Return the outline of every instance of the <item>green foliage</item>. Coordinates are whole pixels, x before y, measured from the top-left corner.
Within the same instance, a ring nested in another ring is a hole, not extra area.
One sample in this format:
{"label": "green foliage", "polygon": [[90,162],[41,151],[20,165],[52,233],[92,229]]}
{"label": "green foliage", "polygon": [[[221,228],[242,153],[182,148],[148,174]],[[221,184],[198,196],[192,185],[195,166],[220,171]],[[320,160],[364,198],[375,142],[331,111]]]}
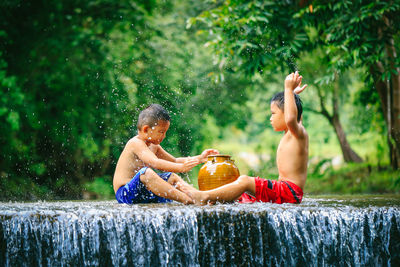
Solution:
{"label": "green foliage", "polygon": [[82,197],[83,185],[98,177],[112,176],[116,162],[125,143],[136,134],[136,120],[140,110],[152,103],[160,103],[170,112],[172,124],[163,145],[167,151],[177,156],[196,154],[204,147],[201,129],[208,116],[214,116],[219,124],[225,126],[233,123],[245,127],[247,112],[239,107],[247,98],[242,92],[247,81],[242,77],[228,75],[224,82],[215,85],[210,74],[218,68],[212,63],[209,51],[200,45],[203,41],[194,31],[185,31],[186,19],[204,10],[203,4],[195,1],[174,1],[168,4],[161,1],[101,1],[61,1],[48,3],[44,1],[27,2],[19,1],[3,1],[0,5],[2,19],[0,23],[0,116],[2,133],[0,140],[2,151],[0,158],[1,175],[8,177],[22,177],[62,198]]}
{"label": "green foliage", "polygon": [[303,21],[299,19],[292,20],[299,10],[291,1],[256,1],[225,1],[215,8],[206,11],[196,18],[188,21],[188,27],[193,27],[192,25],[198,23],[203,23],[208,29],[208,31],[199,30],[209,36],[209,41],[205,44],[214,48],[216,52],[216,56],[220,63],[221,68],[233,69],[236,70],[240,69],[249,74],[256,72],[263,72],[267,66],[274,70],[280,67],[281,71],[288,68],[292,70],[296,69],[294,60],[300,51],[310,46],[309,37],[306,30],[303,26]]}
{"label": "green foliage", "polygon": [[24,178],[20,177],[10,176],[5,176],[4,174],[0,176],[0,201],[28,201],[44,199],[54,199],[58,197],[45,185],[40,185],[29,179]]}
{"label": "green foliage", "polygon": [[115,198],[115,194],[112,185],[112,177],[108,176],[103,176],[105,177],[97,177],[91,182],[86,183],[83,187],[84,187],[85,192],[84,190],[83,196],[84,198],[95,199],[113,199]]}
{"label": "green foliage", "polygon": [[357,194],[380,193],[394,193],[398,194],[400,191],[400,171],[393,170],[367,164],[359,164],[355,165],[349,164],[337,170],[331,169],[322,175],[309,175],[305,189],[305,192],[312,194]]}
{"label": "green foliage", "polygon": [[[126,142],[136,134],[136,121],[139,111],[151,103],[161,103],[171,114],[171,126],[163,145],[167,151],[176,156],[194,155],[211,146],[220,146],[221,152],[254,152],[259,154],[264,163],[258,170],[241,163],[240,157],[233,155],[245,173],[276,175],[274,155],[279,136],[272,133],[268,122],[269,98],[273,92],[281,90],[282,72],[302,68],[314,80],[324,84],[331,82],[331,70],[338,70],[343,76],[342,83],[355,84],[359,76],[343,70],[354,61],[365,70],[365,64],[380,56],[382,47],[377,44],[373,26],[386,16],[397,23],[398,3],[359,2],[349,7],[337,1],[330,6],[316,0],[313,13],[306,7],[298,6],[296,1],[193,1],[136,1],[132,0],[60,1],[17,1],[0,2],[0,131],[0,190],[3,199],[70,198],[90,197],[109,198],[113,195],[111,180],[116,162]],[[377,95],[369,93],[366,87],[358,84],[354,89],[349,88],[340,96],[346,110],[353,108],[366,116],[348,116],[345,123],[357,125],[351,134],[385,131]],[[335,156],[339,146],[331,139],[332,133],[312,115],[305,114],[304,120],[311,128],[315,141],[314,147],[323,147],[316,154],[329,151],[329,156]],[[381,142],[376,152],[364,152],[384,160],[373,163],[386,164],[387,146]],[[314,51],[302,65],[297,65],[297,58],[304,58],[304,51]],[[325,26],[317,22],[319,18],[331,18]],[[386,67],[385,77],[392,73]],[[371,120],[369,127],[362,123]],[[359,14],[359,19],[354,18],[353,13]],[[216,51],[213,58],[210,47]],[[342,30],[341,24],[350,26]],[[196,169],[190,174],[196,177]],[[319,72],[315,75],[316,64]]]}
{"label": "green foliage", "polygon": [[[380,96],[380,104],[387,119],[388,143],[392,151],[390,157],[393,168],[398,168],[400,153],[399,130],[399,104],[397,100],[400,89],[398,82],[400,59],[398,55],[400,48],[397,41],[400,37],[400,16],[400,1],[319,1],[311,1],[308,6],[306,1],[281,1],[277,2],[253,0],[252,1],[237,0],[233,1],[223,1],[188,22],[189,27],[196,23],[201,23],[200,30],[211,39],[205,44],[213,47],[218,61],[222,72],[231,69],[253,75],[257,73],[270,73],[282,70],[288,72],[297,69],[296,60],[302,60],[305,51],[311,52],[318,48],[321,52],[317,59],[324,62],[321,73],[316,74],[314,79],[320,86],[338,82],[337,75],[342,78],[338,81],[343,83],[346,71],[352,68],[360,68],[366,70],[364,77],[367,87],[376,89]],[[364,101],[368,99],[371,106],[376,104],[377,92],[370,97],[363,97]],[[348,90],[340,83],[341,96]],[[321,114],[328,118],[328,110],[321,110]],[[326,95],[319,94],[319,97],[325,99]]]}
{"label": "green foliage", "polygon": [[[207,44],[214,47],[218,58],[222,62],[233,61],[249,74],[271,67],[282,66],[285,71],[296,69],[295,61],[302,51],[311,50],[318,46],[322,46],[330,58],[329,64],[337,69],[341,69],[356,65],[370,65],[381,59],[385,44],[384,40],[399,33],[399,19],[400,3],[396,1],[333,1],[329,4],[325,1],[312,1],[312,10],[309,6],[293,1],[266,1],[254,0],[250,1],[237,0],[233,1],[224,1],[204,12],[199,16],[188,21],[188,27],[193,27],[197,22],[202,24],[200,31],[206,33],[210,40]],[[394,69],[387,66],[387,72],[383,75],[388,76]],[[380,32],[383,28],[386,32]]]}
{"label": "green foliage", "polygon": [[[51,188],[61,196],[70,197],[70,189],[89,177],[107,170],[111,164],[109,152],[114,141],[120,135],[117,131],[126,125],[129,102],[124,99],[126,89],[115,81],[119,75],[116,69],[116,60],[109,51],[124,41],[114,36],[122,32],[129,34],[145,27],[146,6],[127,1],[119,3],[104,0],[94,2],[68,1],[53,3],[38,2],[2,3],[2,9],[9,12],[3,16],[1,27],[6,34],[2,35],[2,50],[5,51],[3,58],[8,63],[7,72],[14,76],[2,80],[2,92],[13,91],[12,95],[1,96],[2,102],[7,101],[6,107],[11,107],[7,118],[12,130],[3,142],[6,147],[11,145],[7,153],[2,153],[0,162],[2,170],[7,173],[22,177],[29,177]],[[109,42],[115,42],[111,48]],[[75,191],[73,196],[80,196]],[[123,116],[117,114],[127,114]]]}

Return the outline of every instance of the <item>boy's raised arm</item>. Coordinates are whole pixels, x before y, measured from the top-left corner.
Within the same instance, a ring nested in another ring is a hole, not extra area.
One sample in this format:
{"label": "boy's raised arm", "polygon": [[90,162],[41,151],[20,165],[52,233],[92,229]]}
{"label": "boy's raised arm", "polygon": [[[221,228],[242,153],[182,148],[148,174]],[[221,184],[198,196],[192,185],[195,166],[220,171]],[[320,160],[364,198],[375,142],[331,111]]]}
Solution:
{"label": "boy's raised arm", "polygon": [[[300,137],[304,135],[303,129],[300,125],[300,122],[297,121],[298,111],[296,105],[294,96],[294,92],[298,87],[301,83],[302,78],[297,71],[288,75],[285,80],[285,84],[284,99],[285,97],[284,106],[284,111],[285,121],[289,131],[296,137]],[[302,87],[300,93],[306,86],[306,85]]]}

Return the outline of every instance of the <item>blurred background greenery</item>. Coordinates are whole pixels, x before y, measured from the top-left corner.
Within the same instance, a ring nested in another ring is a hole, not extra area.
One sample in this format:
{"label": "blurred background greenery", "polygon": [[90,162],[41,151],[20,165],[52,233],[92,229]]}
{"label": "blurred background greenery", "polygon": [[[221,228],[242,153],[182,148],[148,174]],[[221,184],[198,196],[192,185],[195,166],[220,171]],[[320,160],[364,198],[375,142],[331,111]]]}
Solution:
{"label": "blurred background greenery", "polygon": [[[113,199],[112,178],[116,162],[127,140],[136,134],[136,121],[139,111],[152,103],[160,103],[171,113],[171,127],[162,146],[176,157],[198,154],[204,149],[212,147],[232,156],[241,173],[276,179],[275,153],[282,133],[274,132],[269,123],[269,99],[275,93],[282,90],[284,77],[291,71],[299,70],[309,86],[301,96],[304,104],[304,123],[310,135],[309,175],[305,193],[400,193],[400,106],[399,45],[400,1],[294,1],[184,1],[180,0],[162,1],[106,0],[32,1],[6,0],[0,2],[0,148],[0,200],[71,199]],[[198,166],[183,177],[197,186]]]}

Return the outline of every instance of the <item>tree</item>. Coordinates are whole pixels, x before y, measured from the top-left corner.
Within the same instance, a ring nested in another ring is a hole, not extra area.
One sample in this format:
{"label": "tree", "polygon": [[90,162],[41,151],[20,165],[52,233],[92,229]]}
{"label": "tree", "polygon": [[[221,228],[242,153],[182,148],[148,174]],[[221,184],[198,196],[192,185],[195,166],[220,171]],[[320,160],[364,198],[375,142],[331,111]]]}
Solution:
{"label": "tree", "polygon": [[[0,52],[0,118],[2,134],[0,138],[1,151],[0,160],[0,192],[8,194],[3,188],[13,183],[17,189],[23,183],[27,188],[37,186],[45,193],[51,193],[46,197],[79,198],[82,193],[82,184],[97,177],[107,177],[110,187],[115,164],[127,140],[136,134],[135,124],[139,111],[151,103],[159,103],[166,107],[172,116],[171,126],[163,146],[173,154],[186,156],[201,149],[203,137],[200,130],[205,122],[205,117],[215,111],[222,126],[236,121],[232,115],[240,116],[245,112],[236,107],[247,99],[231,91],[242,89],[243,79],[234,77],[216,86],[208,75],[218,67],[213,65],[208,52],[194,31],[186,31],[186,18],[204,10],[202,3],[176,0],[171,2],[126,0],[66,1],[48,2],[39,0],[34,1],[4,1],[0,3]],[[33,193],[22,196],[28,199],[32,197]]]}
{"label": "tree", "polygon": [[317,114],[321,115],[327,120],[334,130],[340,145],[344,161],[347,162],[362,162],[361,158],[351,147],[348,141],[340,119],[340,108],[342,105],[343,99],[348,96],[348,85],[350,81],[348,72],[343,73],[339,76],[337,72],[329,70],[327,62],[328,60],[320,50],[318,50],[313,53],[302,56],[302,59],[299,65],[303,76],[307,77],[310,83],[314,84],[309,90],[315,89],[317,97],[310,105],[306,105],[307,109]]}
{"label": "tree", "polygon": [[242,70],[247,73],[262,72],[277,66],[283,69],[295,70],[295,63],[301,51],[309,51],[321,46],[326,52],[330,59],[328,63],[331,70],[340,73],[351,67],[366,67],[370,74],[367,80],[379,92],[381,105],[387,125],[391,164],[395,170],[400,166],[400,73],[399,69],[400,61],[398,56],[399,22],[400,3],[396,1],[311,1],[280,1],[276,2],[255,0],[251,1],[234,0],[219,2],[216,6],[190,21],[188,25],[201,21],[208,25],[210,40],[208,44],[214,46],[218,59],[222,62],[228,62],[227,66],[231,67],[233,61],[238,66],[233,68]]}
{"label": "tree", "polygon": [[[113,160],[112,155],[121,133],[126,131],[132,109],[129,94],[136,93],[134,88],[120,76],[119,60],[123,61],[127,58],[138,58],[145,47],[144,42],[133,42],[134,37],[147,39],[142,35],[155,34],[152,30],[146,31],[146,19],[152,8],[151,3],[138,3],[134,1],[123,1],[119,2],[105,0],[101,1],[65,1],[49,3],[45,1],[3,1],[0,5],[2,19],[0,23],[1,35],[0,49],[3,53],[1,61],[7,62],[2,67],[7,76],[2,78],[1,97],[6,109],[11,111],[9,115],[0,117],[12,122],[4,124],[6,134],[1,137],[2,150],[9,153],[0,155],[1,169],[5,176],[14,178],[22,177],[30,183],[38,184],[48,188],[59,196],[71,198],[78,197],[81,192],[80,184],[92,177],[101,176],[108,172]],[[124,47],[126,40],[135,53],[118,59],[112,57],[117,53],[110,53],[119,46]],[[22,102],[15,97],[21,95]],[[12,98],[6,91],[12,91]]]}
{"label": "tree", "polygon": [[323,17],[327,15],[325,23],[326,27],[324,41],[333,45],[342,52],[343,58],[335,64],[342,64],[347,67],[353,65],[366,67],[369,71],[370,76],[368,80],[372,86],[379,93],[381,106],[387,126],[388,142],[390,150],[390,158],[392,167],[397,170],[400,166],[400,59],[398,55],[400,46],[394,40],[399,38],[400,24],[400,18],[398,15],[400,11],[400,1],[357,1],[339,2],[329,5],[317,3],[315,7],[315,16]]}

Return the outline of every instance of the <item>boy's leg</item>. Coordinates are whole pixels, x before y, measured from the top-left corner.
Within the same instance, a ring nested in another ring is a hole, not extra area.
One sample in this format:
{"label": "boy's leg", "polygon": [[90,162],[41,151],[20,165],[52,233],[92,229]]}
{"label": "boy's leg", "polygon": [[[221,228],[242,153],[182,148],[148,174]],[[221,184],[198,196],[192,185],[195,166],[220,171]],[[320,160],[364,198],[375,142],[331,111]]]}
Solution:
{"label": "boy's leg", "polygon": [[218,201],[221,202],[230,202],[234,201],[240,197],[243,193],[247,192],[252,195],[255,195],[255,182],[254,177],[250,177],[245,175],[241,175],[237,180],[233,182],[212,190],[206,191],[199,191],[195,189],[191,189],[186,187],[182,187],[182,191],[186,193],[193,198],[194,202],[201,205],[206,204],[209,202],[213,203]]}
{"label": "boy's leg", "polygon": [[164,180],[156,173],[152,169],[148,168],[145,173],[140,176],[140,181],[145,185],[148,190],[152,192],[156,195],[165,198],[181,202],[185,204],[192,204],[193,200],[189,196],[173,187],[170,183]]}
{"label": "boy's leg", "polygon": [[168,184],[169,183],[179,190],[182,191],[183,188],[186,187],[190,188],[191,189],[195,189],[194,187],[185,181],[178,175],[174,173],[173,172],[168,180]]}

